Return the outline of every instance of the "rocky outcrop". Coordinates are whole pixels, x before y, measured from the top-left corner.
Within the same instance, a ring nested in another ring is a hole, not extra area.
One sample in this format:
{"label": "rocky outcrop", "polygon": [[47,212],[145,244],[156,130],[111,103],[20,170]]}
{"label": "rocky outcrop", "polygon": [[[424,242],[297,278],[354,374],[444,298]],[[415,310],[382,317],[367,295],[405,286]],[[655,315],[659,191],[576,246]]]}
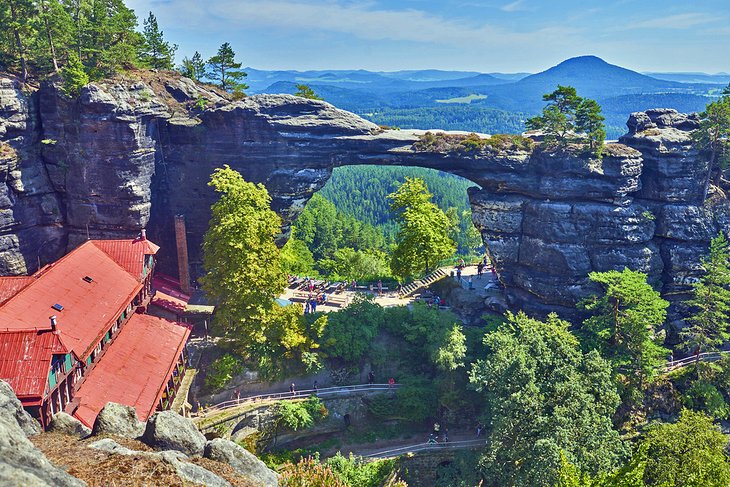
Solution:
{"label": "rocky outcrop", "polygon": [[145,424],[137,419],[136,410],[132,407],[110,402],[104,406],[97,416],[92,429],[92,434],[96,436],[101,435],[109,435],[135,439],[143,435],[145,431]]}
{"label": "rocky outcrop", "polygon": [[229,440],[217,438],[210,441],[206,444],[204,455],[206,458],[228,464],[238,472],[245,475],[260,485],[267,487],[274,487],[278,485],[278,477],[276,473],[271,470],[260,460],[257,457],[235,443]]}
{"label": "rocky outcrop", "polygon": [[0,381],[0,485],[24,485],[38,487],[79,487],[87,484],[71,476],[63,470],[53,465],[29,440],[27,436],[39,433],[41,427],[22,408],[21,404],[7,383]]}
{"label": "rocky outcrop", "polygon": [[156,413],[148,420],[142,440],[148,445],[159,450],[176,450],[192,456],[199,456],[203,455],[206,443],[205,436],[187,419],[172,411],[161,411]]}
{"label": "rocky outcrop", "polygon": [[572,152],[533,151],[518,147],[464,151],[414,148],[423,131],[387,130],[323,102],[286,95],[257,95],[232,103],[222,94],[175,75],[140,73],[140,79],[118,79],[87,85],[78,99],[67,99],[50,83],[28,98],[9,79],[0,83],[0,140],[4,142],[0,165],[8,170],[6,189],[0,188],[0,272],[21,273],[87,237],[133,236],[145,225],[151,238],[162,245],[160,268],[173,274],[177,268],[172,215],[185,215],[193,276],[201,274],[200,245],[209,220],[209,206],[217,197],[206,184],[213,169],[227,163],[248,180],[265,184],[272,195],[272,204],[288,225],[315,191],[321,188],[335,167],[347,164],[397,164],[427,167],[460,175],[480,185],[469,192],[473,215],[495,264],[511,305],[543,313],[552,310],[570,313],[575,302],[592,291],[587,278],[588,272],[629,267],[646,272],[668,297],[681,296],[696,277],[698,258],[718,229],[730,229],[730,215],[725,197],[708,186],[708,166],[689,142],[698,118],[671,110],[650,110],[630,115],[627,134],[616,144],[609,144],[600,162]]}
{"label": "rocky outcrop", "polygon": [[64,412],[60,412],[53,416],[51,423],[49,424],[48,431],[51,432],[63,434],[80,438],[85,438],[91,435],[91,430],[78,420]]}

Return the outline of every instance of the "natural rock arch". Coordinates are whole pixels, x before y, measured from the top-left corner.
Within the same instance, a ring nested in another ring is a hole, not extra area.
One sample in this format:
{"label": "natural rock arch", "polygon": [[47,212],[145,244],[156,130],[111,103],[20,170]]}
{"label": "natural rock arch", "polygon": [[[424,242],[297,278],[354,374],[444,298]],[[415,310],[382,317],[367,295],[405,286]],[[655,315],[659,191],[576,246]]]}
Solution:
{"label": "natural rock arch", "polygon": [[[469,192],[474,219],[497,266],[512,305],[541,313],[551,310],[566,312],[589,291],[588,272],[627,267],[647,272],[667,296],[681,295],[697,273],[698,261],[712,235],[730,223],[727,201],[723,195],[704,200],[704,184],[708,176],[707,164],[692,148],[690,135],[698,119],[669,110],[652,110],[631,115],[628,134],[617,144],[608,144],[602,162],[591,162],[580,156],[509,148],[468,153],[414,150],[420,131],[386,130],[329,104],[286,95],[258,95],[231,104],[214,91],[183,78],[155,75],[143,82],[119,80],[87,87],[78,100],[68,100],[49,85],[29,99],[8,83],[0,84],[5,99],[21,100],[9,115],[0,110],[0,122],[26,117],[19,141],[12,142],[30,159],[23,165],[46,174],[37,186],[46,185],[45,200],[17,198],[10,206],[15,213],[26,206],[59,211],[55,219],[34,225],[58,237],[67,248],[88,237],[129,236],[147,225],[149,235],[165,248],[162,265],[171,273],[175,268],[173,214],[185,214],[192,265],[200,263],[200,242],[208,224],[209,207],[216,197],[206,184],[213,169],[227,163],[252,181],[264,183],[272,194],[274,208],[290,223],[311,195],[324,185],[334,167],[349,164],[409,165],[436,169],[468,178],[482,187]],[[39,251],[37,239],[23,239],[17,225],[7,227],[4,235],[18,238],[19,246],[0,250],[0,261],[20,260],[29,270]],[[198,114],[192,107],[203,96],[213,107]],[[39,140],[54,141],[41,147]]]}

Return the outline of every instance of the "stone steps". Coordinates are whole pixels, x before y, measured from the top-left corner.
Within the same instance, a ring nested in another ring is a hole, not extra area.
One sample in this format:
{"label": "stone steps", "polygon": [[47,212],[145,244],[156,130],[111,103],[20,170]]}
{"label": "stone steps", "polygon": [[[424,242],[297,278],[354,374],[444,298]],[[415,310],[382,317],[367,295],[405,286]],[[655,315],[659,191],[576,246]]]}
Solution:
{"label": "stone steps", "polygon": [[403,287],[399,293],[399,297],[403,298],[407,297],[411,295],[415,292],[425,287],[427,287],[448,275],[443,269],[438,269],[425,277],[421,279],[414,281]]}

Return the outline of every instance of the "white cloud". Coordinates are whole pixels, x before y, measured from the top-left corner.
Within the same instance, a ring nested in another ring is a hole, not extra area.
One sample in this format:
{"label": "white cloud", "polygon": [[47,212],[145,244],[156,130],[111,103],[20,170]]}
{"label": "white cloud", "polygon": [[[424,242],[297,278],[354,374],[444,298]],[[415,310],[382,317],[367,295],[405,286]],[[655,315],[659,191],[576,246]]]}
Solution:
{"label": "white cloud", "polygon": [[723,20],[723,17],[701,13],[686,13],[650,19],[643,21],[632,23],[624,27],[624,29],[687,29],[695,26]]}
{"label": "white cloud", "polygon": [[513,2],[505,5],[499,9],[505,12],[514,12],[522,10],[526,10],[524,6],[525,2],[525,0],[517,0]]}

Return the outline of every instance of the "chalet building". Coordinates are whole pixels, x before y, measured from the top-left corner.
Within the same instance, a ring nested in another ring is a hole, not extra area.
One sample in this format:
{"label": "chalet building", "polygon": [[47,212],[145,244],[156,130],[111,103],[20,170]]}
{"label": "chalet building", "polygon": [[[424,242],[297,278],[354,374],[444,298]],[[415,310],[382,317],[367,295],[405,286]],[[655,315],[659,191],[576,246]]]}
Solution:
{"label": "chalet building", "polygon": [[9,383],[24,406],[45,428],[55,413],[65,411],[91,427],[98,413],[107,402],[115,402],[135,407],[139,418],[144,421],[156,410],[169,408],[186,370],[187,359],[185,345],[190,333],[189,328],[173,321],[144,314],[152,294],[152,278],[158,246],[146,239],[143,232],[142,237],[132,240],[89,240],[54,263],[42,268],[32,276],[0,277],[0,378]]}

